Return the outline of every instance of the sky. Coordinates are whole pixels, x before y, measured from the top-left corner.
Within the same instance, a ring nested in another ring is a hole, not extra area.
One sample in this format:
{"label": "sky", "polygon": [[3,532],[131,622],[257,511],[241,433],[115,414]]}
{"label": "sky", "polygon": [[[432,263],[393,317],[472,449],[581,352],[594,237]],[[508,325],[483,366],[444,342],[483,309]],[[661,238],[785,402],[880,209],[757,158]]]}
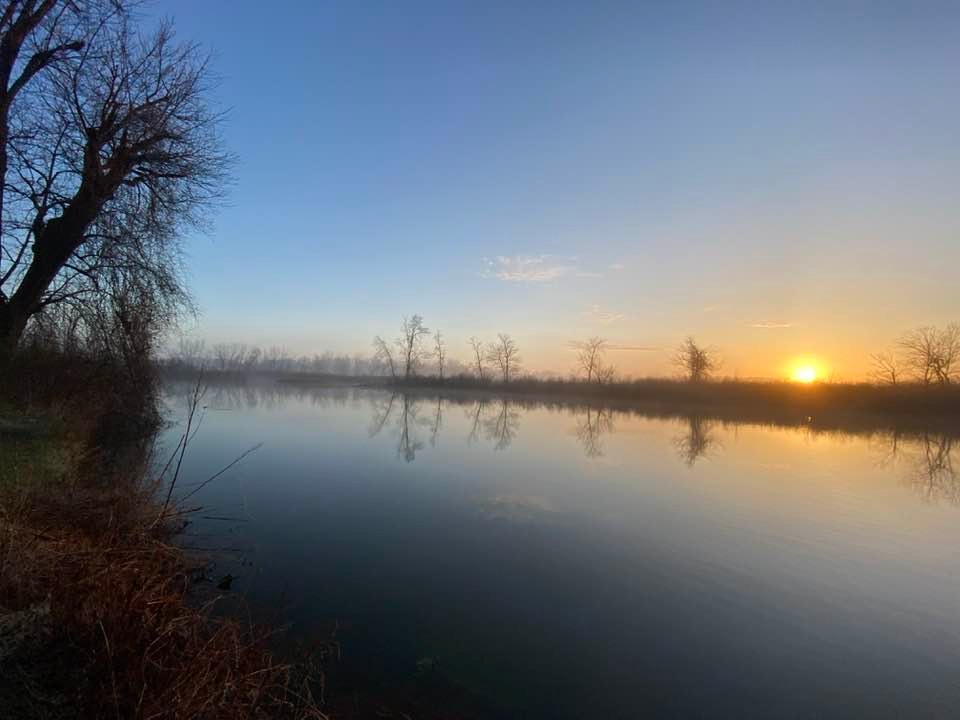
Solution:
{"label": "sky", "polygon": [[814,362],[824,375],[856,380],[867,372],[870,352],[882,350],[909,327],[960,320],[960,141],[960,92],[960,3],[886,2],[457,2],[176,0],[156,4],[151,11],[174,19],[180,39],[200,42],[215,53],[216,104],[228,110],[223,139],[237,161],[225,204],[213,214],[210,231],[186,238],[189,278],[201,314],[189,331],[208,340],[286,346],[292,353],[369,352],[373,335],[395,335],[402,316],[418,313],[447,336],[450,355],[468,359],[467,337],[512,334],[528,369],[566,373],[574,367],[569,341],[600,334],[618,348],[609,357],[625,375],[668,374],[674,347],[688,334],[717,349],[729,377],[782,377],[799,363]]}

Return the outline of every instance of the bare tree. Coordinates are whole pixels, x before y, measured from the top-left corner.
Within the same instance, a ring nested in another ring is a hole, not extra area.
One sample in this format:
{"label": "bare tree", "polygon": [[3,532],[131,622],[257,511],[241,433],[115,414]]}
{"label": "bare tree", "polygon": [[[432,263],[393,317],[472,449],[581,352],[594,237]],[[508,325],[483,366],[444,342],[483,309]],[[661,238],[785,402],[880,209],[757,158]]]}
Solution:
{"label": "bare tree", "polygon": [[237,369],[247,372],[255,371],[259,365],[261,357],[261,351],[259,347],[254,346],[248,349],[243,358],[240,367]]}
{"label": "bare tree", "polygon": [[396,379],[397,375],[396,366],[390,346],[383,338],[378,335],[374,339],[374,359],[388,368],[391,378]]}
{"label": "bare tree", "polygon": [[878,383],[896,386],[899,384],[902,378],[902,371],[900,363],[896,355],[890,352],[871,354],[872,369],[870,377]]}
{"label": "bare tree", "polygon": [[960,374],[960,323],[953,323],[946,326],[941,333],[940,362],[938,373],[939,382],[948,383],[957,379]]}
{"label": "bare tree", "polygon": [[176,360],[186,366],[196,368],[201,366],[207,357],[206,344],[204,339],[200,338],[191,338],[183,336],[179,338]]}
{"label": "bare tree", "polygon": [[486,350],[482,341],[473,335],[469,340],[474,356],[474,360],[477,376],[482,381],[486,380],[485,371]]}
{"label": "bare tree", "polygon": [[924,384],[947,384],[956,379],[960,365],[960,324],[954,323],[940,329],[929,326],[921,327],[904,334],[898,342],[903,354],[904,362],[918,381]]}
{"label": "bare tree", "polygon": [[225,343],[218,343],[213,345],[212,349],[217,369],[221,371],[227,370],[230,362],[230,346]]}
{"label": "bare tree", "polygon": [[699,382],[707,380],[720,366],[719,360],[715,356],[715,352],[711,349],[698,345],[693,337],[689,336],[679,347],[674,358],[674,363],[682,372],[689,382]]}
{"label": "bare tree", "polygon": [[264,369],[273,372],[279,372],[291,370],[293,363],[285,347],[273,345],[266,349],[262,355],[262,365]]}
{"label": "bare tree", "polygon": [[519,351],[516,344],[508,334],[500,333],[496,342],[490,345],[487,352],[487,359],[500,369],[501,375],[503,382],[509,382],[512,374],[516,372],[520,365]]}
{"label": "bare tree", "polygon": [[617,372],[615,367],[610,364],[602,364],[597,371],[596,377],[598,384],[604,385],[605,384],[611,384],[617,380]]}
{"label": "bare tree", "polygon": [[404,379],[408,379],[416,374],[416,370],[426,353],[423,344],[423,339],[430,335],[430,330],[424,324],[421,316],[416,314],[410,317],[404,317],[401,328],[402,334],[396,343],[400,351],[404,373]]}
{"label": "bare tree", "polygon": [[435,347],[434,353],[437,363],[439,378],[443,380],[446,355],[446,347],[442,338],[441,332],[437,330],[434,335]]}
{"label": "bare tree", "polygon": [[210,81],[208,62],[195,45],[176,43],[170,23],[161,24],[152,34],[134,28],[129,10],[134,0],[29,0],[7,3],[0,19],[0,170],[3,192],[0,239],[0,349],[13,350],[31,317],[56,303],[77,303],[104,292],[105,275],[136,277],[136,284],[159,301],[181,306],[189,302],[180,280],[178,239],[184,226],[202,224],[202,211],[221,196],[229,158],[221,151],[218,130],[220,115],[210,110],[207,98]]}
{"label": "bare tree", "polygon": [[572,347],[577,350],[577,365],[588,383],[595,381],[602,384],[612,378],[613,372],[605,367],[604,360],[609,344],[604,338],[594,336],[584,341],[572,342]]}

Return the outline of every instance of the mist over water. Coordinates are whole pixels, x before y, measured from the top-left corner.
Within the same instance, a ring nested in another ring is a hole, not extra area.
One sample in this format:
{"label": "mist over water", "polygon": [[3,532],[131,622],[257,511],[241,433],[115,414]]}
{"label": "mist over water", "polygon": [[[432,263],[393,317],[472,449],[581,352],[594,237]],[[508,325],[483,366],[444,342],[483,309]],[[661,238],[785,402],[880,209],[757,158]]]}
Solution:
{"label": "mist over water", "polygon": [[[263,447],[193,497],[205,507],[189,530],[190,543],[220,549],[217,572],[231,573],[256,608],[282,608],[293,637],[307,639],[338,623],[345,661],[386,682],[426,671],[439,672],[485,699],[502,717],[631,718],[648,714],[689,717],[944,717],[960,702],[960,556],[960,509],[954,433],[819,431],[812,427],[741,424],[688,415],[657,417],[605,406],[531,402],[492,396],[409,394],[362,388],[289,388],[278,383],[209,387],[202,427],[188,450],[183,493],[259,442]],[[165,396],[172,422],[182,418],[189,386],[171,383]],[[167,432],[170,447],[183,430],[175,421]]]}

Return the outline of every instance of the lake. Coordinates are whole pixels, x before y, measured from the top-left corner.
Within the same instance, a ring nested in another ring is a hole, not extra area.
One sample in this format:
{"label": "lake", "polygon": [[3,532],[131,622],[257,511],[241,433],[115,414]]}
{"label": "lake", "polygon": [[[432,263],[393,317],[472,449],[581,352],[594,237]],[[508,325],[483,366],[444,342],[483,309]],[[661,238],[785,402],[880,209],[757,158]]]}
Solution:
{"label": "lake", "polygon": [[[435,671],[481,700],[494,718],[756,717],[955,717],[960,703],[960,481],[953,433],[820,430],[814,418],[787,426],[712,420],[704,416],[466,395],[394,394],[381,389],[317,388],[251,384],[208,387],[202,424],[190,447],[181,477],[181,496],[255,444],[262,447],[189,499],[203,506],[184,537],[186,543],[218,550],[217,573],[231,573],[253,607],[280,608],[294,638],[309,638],[338,625],[343,659],[385,684]],[[189,386],[170,383],[165,396],[172,425],[166,432],[171,447],[181,433]]]}

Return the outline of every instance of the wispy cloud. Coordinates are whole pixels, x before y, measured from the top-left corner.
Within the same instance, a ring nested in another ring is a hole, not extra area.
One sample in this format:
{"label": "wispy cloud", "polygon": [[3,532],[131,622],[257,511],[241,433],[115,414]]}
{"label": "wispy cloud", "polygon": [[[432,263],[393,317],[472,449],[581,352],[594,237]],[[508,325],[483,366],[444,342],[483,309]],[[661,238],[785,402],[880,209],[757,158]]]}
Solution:
{"label": "wispy cloud", "polygon": [[578,257],[547,254],[500,256],[492,258],[484,258],[484,268],[479,275],[483,277],[494,278],[508,282],[533,283],[547,283],[564,277],[579,278],[603,278],[604,274],[591,269],[582,267]]}
{"label": "wispy cloud", "polygon": [[760,321],[758,322],[749,323],[748,326],[752,328],[763,329],[777,329],[792,328],[794,323],[774,321]]}
{"label": "wispy cloud", "polygon": [[702,309],[704,313],[709,313],[714,312],[720,309],[720,305],[708,305],[703,307],[703,309]]}
{"label": "wispy cloud", "polygon": [[589,304],[581,314],[582,318],[588,321],[604,325],[609,325],[624,319],[625,316],[621,313],[608,310],[603,308],[597,304]]}
{"label": "wispy cloud", "polygon": [[625,270],[625,265],[622,263],[616,262],[618,263],[613,263],[608,266],[608,269],[615,271]]}
{"label": "wispy cloud", "polygon": [[485,268],[481,275],[485,277],[492,277],[509,282],[542,283],[551,281],[569,275],[576,270],[575,265],[570,264],[570,259],[551,255],[536,255],[498,256],[492,259],[485,259]]}

